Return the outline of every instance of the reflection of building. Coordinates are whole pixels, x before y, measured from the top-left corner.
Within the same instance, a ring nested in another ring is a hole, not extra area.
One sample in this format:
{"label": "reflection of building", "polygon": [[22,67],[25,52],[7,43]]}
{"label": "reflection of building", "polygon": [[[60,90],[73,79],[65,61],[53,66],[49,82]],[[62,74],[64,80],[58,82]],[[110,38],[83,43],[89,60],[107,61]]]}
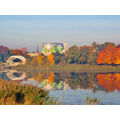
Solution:
{"label": "reflection of building", "polygon": [[57,52],[61,53],[65,53],[67,49],[67,44],[65,43],[43,43],[42,46],[42,52],[44,55],[48,55],[52,53],[57,53]]}

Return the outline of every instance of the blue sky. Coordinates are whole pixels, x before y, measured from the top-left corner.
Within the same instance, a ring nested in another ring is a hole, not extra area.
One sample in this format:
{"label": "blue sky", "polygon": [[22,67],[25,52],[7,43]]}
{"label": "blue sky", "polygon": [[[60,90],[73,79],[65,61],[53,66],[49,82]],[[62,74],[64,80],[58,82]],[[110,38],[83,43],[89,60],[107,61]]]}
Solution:
{"label": "blue sky", "polygon": [[10,48],[18,48],[27,47],[29,51],[36,51],[36,47],[38,43],[40,50],[41,48],[41,43],[46,42],[64,42],[68,43],[68,47],[75,44],[80,46],[81,45],[92,45],[90,44],[94,41],[101,43],[108,41],[115,42],[116,44],[120,44],[120,16],[118,16],[112,15],[114,16],[102,15],[104,16],[97,15],[91,16],[93,15],[69,15],[71,16],[65,15],[38,15],[39,16],[32,15],[28,16],[28,15],[19,16],[21,15],[15,16],[17,15],[11,16],[12,15],[6,16],[4,16],[0,15],[0,45],[4,45]]}

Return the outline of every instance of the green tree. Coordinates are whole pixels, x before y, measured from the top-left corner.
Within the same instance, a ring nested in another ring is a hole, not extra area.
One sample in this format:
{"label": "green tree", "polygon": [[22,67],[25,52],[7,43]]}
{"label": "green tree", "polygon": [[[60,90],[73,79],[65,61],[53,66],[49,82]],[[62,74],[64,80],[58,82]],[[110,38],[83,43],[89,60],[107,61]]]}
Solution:
{"label": "green tree", "polygon": [[111,42],[106,42],[104,43],[105,47],[110,46],[114,46],[115,47],[116,46],[115,43]]}
{"label": "green tree", "polygon": [[97,56],[97,54],[95,53],[93,54],[89,54],[88,57],[87,63],[90,64],[96,64]]}
{"label": "green tree", "polygon": [[62,54],[58,52],[53,54],[54,56],[55,64],[65,64],[67,61],[67,59],[65,55],[66,54]]}
{"label": "green tree", "polygon": [[79,61],[80,53],[81,55],[79,48],[75,45],[71,47],[70,47],[68,52],[70,61],[70,63],[78,63]]}
{"label": "green tree", "polygon": [[80,48],[80,52],[81,54],[79,58],[79,64],[87,64],[88,55],[90,52],[90,51],[89,47],[85,46],[81,47]]}

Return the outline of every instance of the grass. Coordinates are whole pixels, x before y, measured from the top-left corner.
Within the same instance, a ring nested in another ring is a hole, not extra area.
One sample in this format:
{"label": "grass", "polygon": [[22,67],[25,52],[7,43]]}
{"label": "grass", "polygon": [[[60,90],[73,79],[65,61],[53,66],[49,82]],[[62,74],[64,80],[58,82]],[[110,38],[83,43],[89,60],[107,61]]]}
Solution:
{"label": "grass", "polygon": [[47,66],[34,66],[36,67],[29,65],[24,65],[12,67],[12,69],[21,70],[25,70],[27,71],[32,70],[47,71],[68,71],[72,72],[72,71],[87,72],[120,72],[120,64],[119,66],[105,65],[92,65],[84,64],[86,65],[71,64],[67,64],[63,65],[59,65]]}
{"label": "grass", "polygon": [[86,97],[86,105],[100,105],[101,104],[101,100],[96,97],[97,98]]}

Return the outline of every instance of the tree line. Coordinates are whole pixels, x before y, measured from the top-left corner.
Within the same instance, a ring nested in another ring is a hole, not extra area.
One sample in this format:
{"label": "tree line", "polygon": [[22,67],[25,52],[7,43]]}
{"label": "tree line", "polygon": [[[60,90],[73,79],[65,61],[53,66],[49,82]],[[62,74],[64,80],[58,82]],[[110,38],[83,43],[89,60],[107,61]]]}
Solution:
{"label": "tree line", "polygon": [[98,64],[102,65],[100,64],[116,65],[120,64],[120,45],[115,45],[115,43],[111,42],[106,42],[102,44],[99,44],[95,42],[93,42],[91,46],[81,46],[79,47],[76,45],[71,46],[65,54],[56,53],[52,54],[54,55],[54,59],[56,64],[66,64],[64,63],[73,64]]}
{"label": "tree line", "polygon": [[120,45],[115,45],[115,43],[111,42],[106,42],[102,44],[99,44],[95,42],[94,42],[89,46],[80,46],[74,45],[69,48],[66,52],[62,54],[58,52],[57,53],[53,53],[47,56],[43,55],[45,54],[39,53],[39,55],[37,56],[31,57],[27,55],[28,54],[19,49],[10,49],[4,46],[0,46],[0,62],[5,62],[8,58],[9,56],[14,55],[21,55],[27,58],[27,64],[34,65],[32,66],[46,65],[63,64],[96,64],[103,65],[101,64],[114,65],[119,65],[120,63]]}

